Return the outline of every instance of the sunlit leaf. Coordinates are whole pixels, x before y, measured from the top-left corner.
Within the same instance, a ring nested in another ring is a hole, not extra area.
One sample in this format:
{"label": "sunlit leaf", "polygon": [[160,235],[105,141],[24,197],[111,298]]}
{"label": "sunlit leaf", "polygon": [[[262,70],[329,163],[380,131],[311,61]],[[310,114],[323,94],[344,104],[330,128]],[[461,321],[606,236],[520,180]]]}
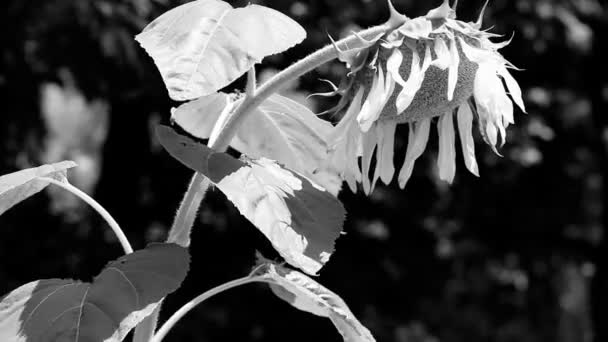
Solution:
{"label": "sunlit leaf", "polygon": [[69,161],[64,161],[59,163],[44,165],[39,167],[22,170],[17,172],[1,176],[0,179],[0,215],[9,209],[20,202],[41,191],[50,183],[40,179],[40,177],[45,177],[54,179],[63,182],[67,182],[66,173],[67,175],[67,169],[75,167],[76,163]]}
{"label": "sunlit leaf", "polygon": [[[335,195],[339,192],[342,182],[338,175],[325,167],[328,157],[326,139],[333,127],[330,123],[317,117],[314,113],[304,106],[288,98],[274,94],[254,110],[245,120],[240,127],[231,143],[232,147],[253,158],[259,158],[264,157],[275,160],[315,181]],[[231,105],[227,94],[215,93],[198,99],[182,105],[173,112],[172,119],[190,134],[202,139],[208,139],[215,123],[224,109],[238,105],[238,102]]]}
{"label": "sunlit leaf", "polygon": [[281,13],[263,6],[255,5],[235,9],[227,3],[219,0],[199,0],[184,4],[165,13],[148,25],[136,39],[154,60],[168,89],[170,97],[176,100],[189,100],[213,93],[235,80],[266,56],[282,52],[299,43],[305,38],[306,33],[300,25]]}
{"label": "sunlit leaf", "polygon": [[336,294],[323,286],[304,274],[272,263],[266,263],[256,271],[257,275],[262,275],[269,278],[272,291],[279,297],[293,306],[298,309],[307,312],[323,317],[329,318],[343,337],[345,342],[371,342],[375,340],[367,328],[359,322],[343,300]]}
{"label": "sunlit leaf", "polygon": [[209,139],[215,124],[225,110],[229,110],[232,106],[229,95],[224,93],[214,93],[199,98],[183,104],[177,108],[172,109],[171,114],[171,118],[172,122],[176,123],[187,132],[192,135],[201,139]]}
{"label": "sunlit leaf", "polygon": [[345,216],[345,212],[341,203],[327,191],[299,174],[283,168],[272,160],[264,158],[253,160],[246,158],[236,159],[225,153],[218,153],[205,146],[177,133],[169,127],[159,125],[157,132],[160,142],[171,155],[189,167],[207,176],[239,210],[249,220],[267,237],[278,252],[284,257],[286,261],[310,274],[316,274],[328,260],[334,248],[334,243],[340,234]]}
{"label": "sunlit leaf", "polygon": [[131,329],[152,312],[162,298],[177,289],[185,277],[189,266],[189,257],[187,249],[173,244],[152,244],[145,249],[122,257],[108,264],[92,283],[57,279],[40,280],[29,283],[13,291],[0,300],[0,341],[23,342],[54,342],[58,341],[91,342],[107,341],[112,342],[122,341]]}

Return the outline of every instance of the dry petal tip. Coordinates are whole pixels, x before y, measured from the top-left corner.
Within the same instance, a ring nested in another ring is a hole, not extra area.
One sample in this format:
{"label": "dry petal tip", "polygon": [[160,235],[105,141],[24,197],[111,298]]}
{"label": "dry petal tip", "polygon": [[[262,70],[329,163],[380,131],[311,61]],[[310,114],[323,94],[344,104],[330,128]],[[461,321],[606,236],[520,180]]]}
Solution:
{"label": "dry petal tip", "polygon": [[387,0],[387,2],[390,14],[389,20],[387,22],[388,25],[392,27],[394,26],[398,26],[402,24],[408,20],[408,17],[398,12],[393,5],[391,0]]}
{"label": "dry petal tip", "polygon": [[371,46],[377,42],[384,34],[385,33],[381,33],[369,40],[368,40],[361,36],[358,32],[354,31],[351,31],[359,40],[362,45],[361,49],[362,48],[366,48]]}
{"label": "dry petal tip", "polygon": [[453,9],[451,8],[449,4],[449,0],[444,0],[442,4],[442,5],[437,8],[431,10],[427,13],[425,17],[428,19],[451,19],[455,18],[455,14]]}
{"label": "dry petal tip", "polygon": [[330,92],[314,93],[311,94],[306,97],[307,100],[314,96],[330,97],[338,95],[343,95],[344,91],[342,90],[331,81],[326,79],[319,79],[319,80],[328,84],[329,84],[332,89]]}
{"label": "dry petal tip", "polygon": [[334,91],[332,92],[337,94],[339,89],[332,81],[325,79],[318,79],[321,81],[326,83],[330,85],[330,86],[333,90]]}
{"label": "dry petal tip", "polygon": [[331,36],[332,35],[328,34],[328,37],[331,43],[336,51],[339,55],[344,52],[340,49],[335,41]]}
{"label": "dry petal tip", "polygon": [[473,27],[479,30],[481,28],[483,21],[484,14],[486,9],[489,2],[489,0],[486,0],[480,12],[478,19],[474,25],[473,23]]}

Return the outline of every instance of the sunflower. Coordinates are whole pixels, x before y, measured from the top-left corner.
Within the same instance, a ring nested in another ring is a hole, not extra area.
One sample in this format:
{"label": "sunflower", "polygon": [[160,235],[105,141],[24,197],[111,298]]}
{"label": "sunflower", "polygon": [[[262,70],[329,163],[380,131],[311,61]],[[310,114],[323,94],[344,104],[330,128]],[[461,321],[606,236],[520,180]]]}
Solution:
{"label": "sunflower", "polygon": [[[338,105],[329,111],[344,113],[329,139],[331,163],[339,169],[342,177],[355,192],[357,182],[362,183],[365,192],[370,194],[379,178],[388,185],[396,172],[393,160],[396,124],[409,125],[408,143],[404,162],[398,174],[399,186],[403,189],[411,175],[415,161],[425,151],[432,123],[436,119],[439,139],[438,169],[440,178],[451,183],[455,174],[455,159],[456,149],[454,117],[459,134],[461,147],[467,169],[475,175],[479,175],[472,132],[475,118],[484,141],[498,154],[496,147],[504,145],[507,125],[514,123],[512,101],[525,112],[520,87],[507,69],[517,69],[497,51],[510,41],[495,43],[489,39],[500,36],[481,30],[484,7],[476,23],[456,20],[455,7],[445,0],[441,6],[428,12],[425,16],[410,19],[396,12],[390,3],[391,20],[400,20],[401,24],[396,29],[369,40],[359,37],[362,47],[354,49],[341,49],[334,44],[340,60],[346,63],[350,71],[333,93],[343,95]],[[374,152],[376,157],[375,167],[371,170]]]}

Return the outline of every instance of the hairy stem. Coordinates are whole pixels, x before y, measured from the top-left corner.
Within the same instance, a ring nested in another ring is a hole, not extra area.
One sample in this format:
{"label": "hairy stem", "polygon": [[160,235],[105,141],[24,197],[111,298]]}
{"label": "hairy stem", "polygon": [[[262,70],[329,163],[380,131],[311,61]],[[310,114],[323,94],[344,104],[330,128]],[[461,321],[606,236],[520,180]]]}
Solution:
{"label": "hairy stem", "polygon": [[190,244],[190,231],[195,221],[200,204],[201,203],[210,184],[210,181],[204,176],[198,172],[194,174],[183,200],[179,208],[171,230],[170,230],[167,242],[179,244],[184,247],[188,247]]}
{"label": "hairy stem", "polygon": [[209,290],[198,296],[183,306],[170,317],[163,325],[154,336],[151,342],[161,342],[167,334],[177,322],[191,310],[209,298],[220,293],[238,286],[254,282],[262,282],[266,281],[264,276],[258,276],[252,277],[248,276],[246,277],[240,278],[223,284]]}
{"label": "hairy stem", "polygon": [[87,194],[69,183],[60,181],[47,177],[40,177],[39,179],[58,186],[72,193],[87,203],[103,217],[115,234],[118,240],[122,246],[125,253],[128,254],[134,252],[126,236],[118,224],[105,208],[103,208],[100,204]]}
{"label": "hairy stem", "polygon": [[254,96],[256,92],[257,82],[255,67],[256,66],[252,66],[247,75],[246,94],[246,96],[250,97]]}

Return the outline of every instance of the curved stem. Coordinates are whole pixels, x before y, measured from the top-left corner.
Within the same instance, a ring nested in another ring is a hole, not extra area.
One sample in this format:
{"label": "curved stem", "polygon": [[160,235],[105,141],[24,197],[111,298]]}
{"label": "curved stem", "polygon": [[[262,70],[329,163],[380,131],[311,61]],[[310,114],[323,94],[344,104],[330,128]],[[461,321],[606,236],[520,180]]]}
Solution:
{"label": "curved stem", "polygon": [[[255,96],[246,98],[243,102],[236,110],[234,114],[229,118],[217,139],[214,148],[217,150],[222,151],[226,149],[241,123],[254,109],[262,103],[270,96],[280,90],[287,84],[301,76],[330,61],[338,57],[337,53],[333,45],[328,45],[299,61],[277,74],[257,89]],[[387,23],[367,29],[358,33],[359,37],[352,35],[339,41],[336,43],[339,48],[350,49],[359,47],[361,43],[360,37],[367,39],[374,37],[387,31],[393,27]]]}
{"label": "curved stem", "polygon": [[39,179],[58,186],[72,193],[87,203],[103,217],[115,234],[127,255],[134,251],[124,233],[118,224],[105,208],[103,208],[100,204],[87,194],[69,183],[65,182],[66,183],[47,177],[40,177]]}
{"label": "curved stem", "polygon": [[265,281],[265,276],[260,276],[252,277],[249,276],[241,278],[223,284],[218,286],[203,293],[184,305],[169,318],[158,331],[150,342],[162,342],[163,339],[177,322],[190,311],[201,303],[213,296],[235,287],[254,282],[260,282]]}

